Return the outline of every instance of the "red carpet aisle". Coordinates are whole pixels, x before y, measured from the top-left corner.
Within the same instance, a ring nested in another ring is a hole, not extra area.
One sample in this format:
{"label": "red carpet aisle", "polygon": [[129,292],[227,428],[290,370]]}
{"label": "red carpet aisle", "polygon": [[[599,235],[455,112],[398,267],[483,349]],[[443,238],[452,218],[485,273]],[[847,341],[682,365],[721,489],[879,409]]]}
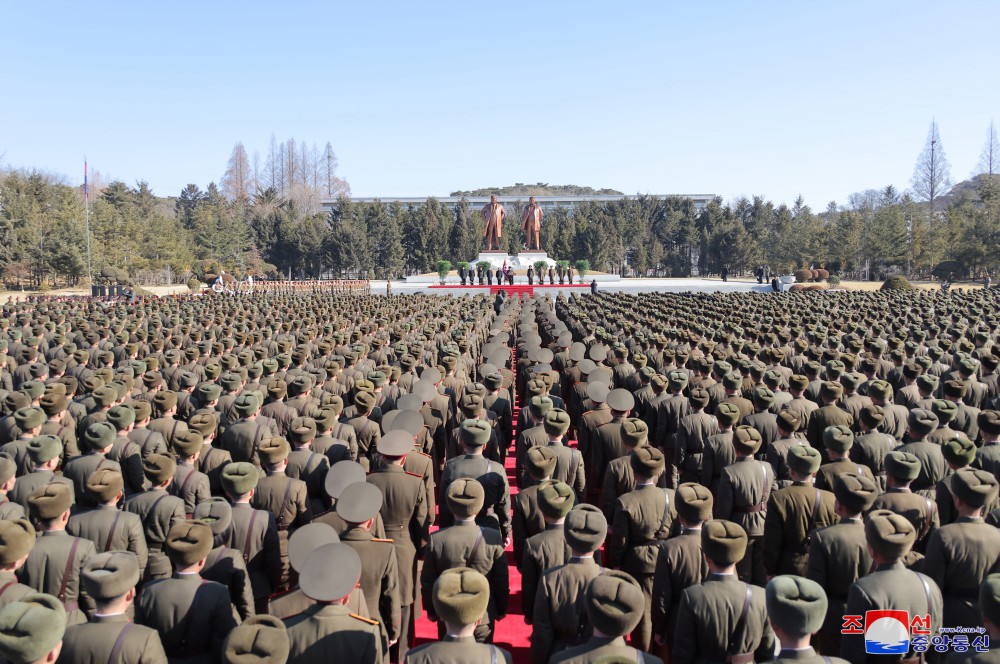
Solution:
{"label": "red carpet aisle", "polygon": [[[494,641],[496,645],[511,652],[515,664],[530,664],[529,652],[531,627],[525,624],[521,607],[521,576],[514,563],[512,546],[508,546],[507,551],[509,566],[510,598],[507,617],[497,624]],[[417,645],[430,641],[437,640],[437,625],[428,620],[425,613],[421,613],[416,622],[415,633]],[[515,458],[512,444],[505,461],[505,465],[512,496],[518,492],[515,477]],[[513,411],[514,431],[512,441],[516,435],[516,426],[519,408],[515,406]],[[512,365],[516,368],[516,356]],[[516,394],[513,401],[517,404]]]}

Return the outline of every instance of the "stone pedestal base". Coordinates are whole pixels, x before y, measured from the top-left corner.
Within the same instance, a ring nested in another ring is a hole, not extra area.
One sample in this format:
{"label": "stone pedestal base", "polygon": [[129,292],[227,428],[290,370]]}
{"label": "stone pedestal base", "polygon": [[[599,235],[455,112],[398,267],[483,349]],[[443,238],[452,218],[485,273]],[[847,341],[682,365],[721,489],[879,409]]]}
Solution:
{"label": "stone pedestal base", "polygon": [[502,267],[505,262],[513,269],[523,269],[525,270],[539,260],[545,261],[550,266],[555,266],[556,262],[548,257],[546,252],[542,251],[523,251],[518,254],[513,256],[501,251],[482,251],[474,261],[470,261],[470,266],[473,270],[479,262],[484,261],[491,264],[494,269]]}

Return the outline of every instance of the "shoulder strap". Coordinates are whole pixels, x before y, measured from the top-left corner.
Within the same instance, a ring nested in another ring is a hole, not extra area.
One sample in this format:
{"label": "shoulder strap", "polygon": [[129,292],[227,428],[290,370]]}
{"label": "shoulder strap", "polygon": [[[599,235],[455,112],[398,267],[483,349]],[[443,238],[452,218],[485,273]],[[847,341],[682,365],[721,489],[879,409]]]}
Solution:
{"label": "shoulder strap", "polygon": [[105,552],[110,550],[111,545],[113,537],[115,533],[117,524],[122,513],[121,510],[117,511],[106,539],[103,551]]}
{"label": "shoulder strap", "polygon": [[120,656],[120,653],[123,647],[126,635],[133,625],[134,624],[128,621],[122,628],[115,642],[112,650],[109,656],[107,664],[117,664]]}
{"label": "shoulder strap", "polygon": [[490,652],[490,656],[491,664],[498,664],[497,650],[495,646],[489,643]]}
{"label": "shoulder strap", "polygon": [[[930,615],[932,610],[932,597],[931,588],[925,575],[915,572],[915,573],[924,587],[927,609],[927,615]],[[919,659],[922,664],[925,660],[925,656],[922,651],[919,655]]]}
{"label": "shoulder strap", "polygon": [[643,664],[645,663],[643,652],[637,649],[634,651],[636,652],[637,664]]}
{"label": "shoulder strap", "polygon": [[670,502],[669,496],[668,489],[664,488],[663,490],[665,501],[664,509],[660,525],[658,531],[658,535],[666,526],[669,514]]}
{"label": "shoulder strap", "polygon": [[466,567],[471,567],[476,554],[483,540],[484,536],[484,531],[482,527],[480,527],[477,537],[473,546],[467,558],[466,563]]}
{"label": "shoulder strap", "polygon": [[808,538],[809,533],[816,528],[819,514],[819,510],[821,502],[821,490],[817,488],[815,491],[815,495],[809,531],[806,533]]}
{"label": "shoulder strap", "polygon": [[[289,500],[291,488],[294,480],[286,477],[287,481],[286,486],[280,507],[276,518],[280,527],[281,525],[281,521],[285,512]],[[290,525],[292,524],[287,524],[286,527]]]}
{"label": "shoulder strap", "polygon": [[0,588],[0,597],[2,597],[5,592],[12,586],[17,584],[19,582],[15,579],[8,582]]}
{"label": "shoulder strap", "polygon": [[65,603],[65,594],[70,572],[71,572],[76,552],[81,538],[73,537],[73,539],[65,567],[57,596],[60,602]]}
{"label": "shoulder strap", "polygon": [[183,494],[187,484],[191,478],[197,471],[196,467],[192,466],[190,471],[185,477],[178,488],[179,497],[183,498]]}
{"label": "shoulder strap", "polygon": [[321,455],[311,451],[309,459],[305,465],[303,469],[302,477],[304,478],[309,476],[313,472],[315,471],[320,462],[318,459],[320,459]]}
{"label": "shoulder strap", "polygon": [[735,639],[742,631],[746,620],[751,603],[752,597],[752,589],[750,584],[746,584],[746,591],[745,600],[739,617],[735,625],[734,630],[729,640],[729,644],[728,648],[729,654],[734,654],[735,645]]}
{"label": "shoulder strap", "polygon": [[244,544],[242,548],[242,553],[245,563],[249,565],[249,557],[251,539],[253,532],[253,527],[259,511],[254,509],[252,513],[246,534]]}
{"label": "shoulder strap", "polygon": [[767,466],[765,461],[758,461],[762,470],[764,481],[763,497],[762,498],[761,504],[765,506],[768,502],[771,484],[768,480]]}
{"label": "shoulder strap", "polygon": [[936,503],[925,496],[924,499],[926,504],[925,519],[925,524],[919,535],[918,541],[922,540],[929,533],[933,526],[932,524],[936,511]]}
{"label": "shoulder strap", "polygon": [[147,528],[150,520],[155,513],[155,509],[161,501],[169,495],[165,493],[156,499],[143,519],[143,525],[144,533]]}

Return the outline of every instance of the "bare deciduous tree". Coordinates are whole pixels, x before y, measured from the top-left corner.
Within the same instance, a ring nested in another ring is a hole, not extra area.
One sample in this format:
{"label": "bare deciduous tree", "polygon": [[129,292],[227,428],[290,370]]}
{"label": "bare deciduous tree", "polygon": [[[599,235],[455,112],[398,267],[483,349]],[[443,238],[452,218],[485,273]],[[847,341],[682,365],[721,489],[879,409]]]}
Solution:
{"label": "bare deciduous tree", "polygon": [[1000,173],[1000,142],[994,122],[991,121],[988,131],[986,143],[984,145],[979,161],[975,170],[973,176],[981,174],[995,175]]}
{"label": "bare deciduous tree", "polygon": [[950,166],[945,156],[936,121],[932,120],[928,135],[926,144],[917,161],[912,180],[913,189],[917,196],[927,202],[931,219],[935,213],[935,203],[938,197],[948,192],[951,188],[950,171]]}

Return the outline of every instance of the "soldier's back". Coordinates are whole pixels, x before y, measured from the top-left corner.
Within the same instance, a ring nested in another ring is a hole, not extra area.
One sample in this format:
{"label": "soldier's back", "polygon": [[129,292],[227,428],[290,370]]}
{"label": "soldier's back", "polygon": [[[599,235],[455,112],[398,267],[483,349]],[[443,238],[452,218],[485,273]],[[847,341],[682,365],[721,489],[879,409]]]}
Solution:
{"label": "soldier's back", "polygon": [[422,645],[408,651],[404,661],[409,664],[511,664],[512,660],[510,653],[494,645],[477,643],[471,637],[463,638],[446,637],[440,641]]}
{"label": "soldier's back", "polygon": [[298,615],[285,620],[290,648],[287,664],[314,664],[318,662],[344,661],[354,664],[381,664],[383,658],[380,626],[377,621],[351,614],[346,606],[314,604]]}
{"label": "soldier's back", "polygon": [[593,637],[584,644],[556,653],[550,660],[550,664],[589,664],[608,661],[613,662],[626,661],[642,662],[648,664],[663,664],[663,660],[651,654],[643,653],[627,645],[623,637],[612,638],[608,637]]}
{"label": "soldier's back", "polygon": [[672,661],[677,664],[687,664],[691,662],[718,662],[729,661],[729,656],[754,655],[753,660],[766,661],[772,657],[775,638],[768,619],[763,588],[743,583],[734,575],[711,574],[703,583],[686,589],[682,595],[675,629]]}
{"label": "soldier's back", "polygon": [[63,640],[63,647],[58,661],[70,664],[95,664],[105,662],[116,662],[120,664],[164,664],[168,661],[158,633],[151,628],[129,622],[125,614],[110,616],[95,616],[91,622],[67,627]]}
{"label": "soldier's back", "polygon": [[591,557],[580,558],[573,556],[563,565],[549,569],[542,575],[534,605],[530,652],[532,661],[548,661],[552,654],[560,650],[582,644],[591,637],[593,629],[586,612],[585,599],[587,586],[591,580],[603,572],[603,568]]}
{"label": "soldier's back", "polygon": [[145,585],[135,604],[135,622],[155,629],[160,635],[164,650],[170,659],[188,659],[198,662],[218,661],[221,655],[223,642],[228,634],[237,624],[235,612],[231,602],[229,591],[224,585],[203,579],[198,574],[182,574],[172,578],[156,580]]}

